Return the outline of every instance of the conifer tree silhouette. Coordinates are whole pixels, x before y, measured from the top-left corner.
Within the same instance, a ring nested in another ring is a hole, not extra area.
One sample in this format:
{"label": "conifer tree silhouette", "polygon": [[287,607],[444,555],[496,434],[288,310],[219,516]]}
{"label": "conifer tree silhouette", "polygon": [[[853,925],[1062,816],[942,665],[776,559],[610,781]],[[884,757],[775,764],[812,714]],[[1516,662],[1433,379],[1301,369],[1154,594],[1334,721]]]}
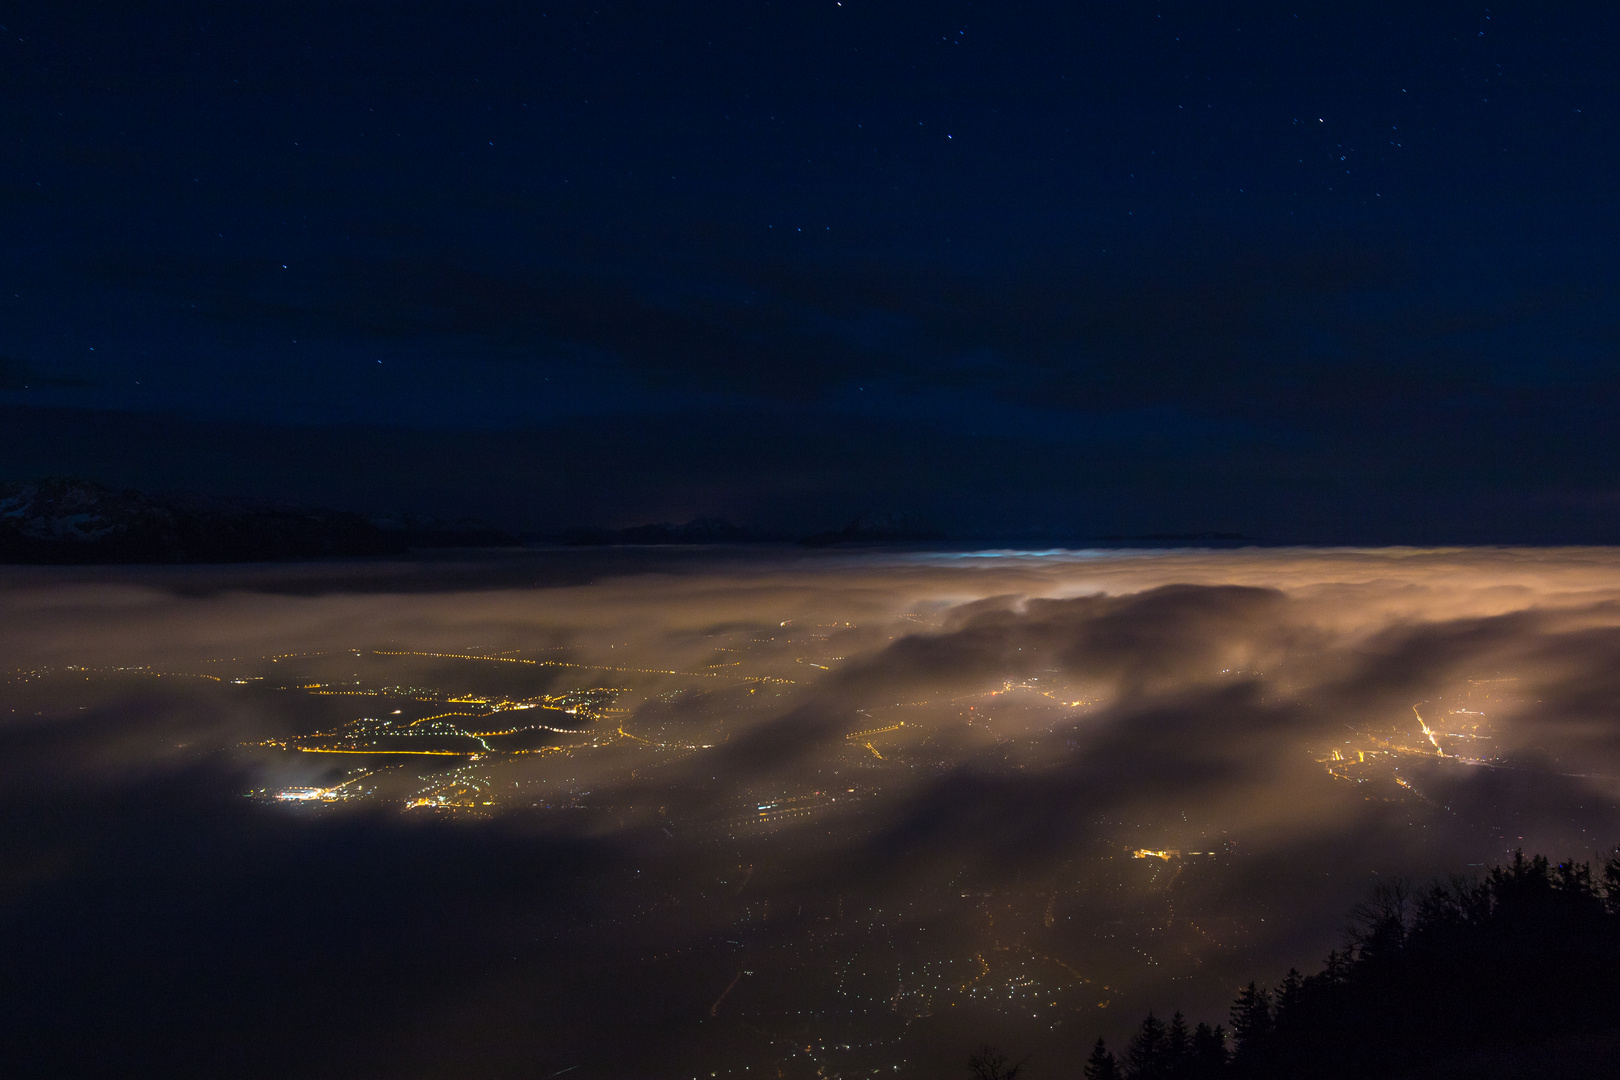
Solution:
{"label": "conifer tree silhouette", "polygon": [[1184,1016],[1178,1008],[1174,1013],[1166,1031],[1165,1041],[1166,1075],[1170,1077],[1180,1077],[1185,1070],[1191,1054],[1190,1034]]}
{"label": "conifer tree silhouette", "polygon": [[[1492,1054],[1510,1063],[1512,1074],[1527,1076],[1525,1061],[1551,1054],[1538,1075],[1620,1075],[1620,847],[1605,853],[1601,865],[1514,853],[1511,860],[1474,879],[1454,877],[1414,891],[1400,882],[1379,884],[1352,912],[1347,948],[1330,952],[1320,973],[1304,977],[1292,968],[1273,992],[1250,981],[1230,1007],[1234,1049],[1229,1051],[1225,1030],[1200,1023],[1189,1037],[1179,1012],[1167,1027],[1150,1011],[1115,1072],[1133,1080],[1279,1080],[1300,1077],[1331,1080],[1416,1074],[1437,1066],[1436,1075],[1495,1076]],[[1086,1076],[1103,1075],[1106,1048],[1099,1042]]]}
{"label": "conifer tree silhouette", "polygon": [[973,1080],[1016,1080],[1024,1070],[1027,1059],[1012,1064],[1003,1052],[987,1044],[981,1046],[970,1054],[968,1064]]}
{"label": "conifer tree silhouette", "polygon": [[1616,847],[1610,853],[1604,864],[1602,880],[1605,906],[1611,916],[1620,917],[1620,847]]}
{"label": "conifer tree silhouette", "polygon": [[1232,1007],[1230,1016],[1238,1054],[1251,1053],[1271,1033],[1273,1024],[1272,1001],[1270,991],[1257,986],[1252,980],[1242,991]]}
{"label": "conifer tree silhouette", "polygon": [[1348,979],[1352,957],[1348,952],[1340,952],[1335,950],[1329,952],[1324,969],[1320,977],[1330,984],[1340,984]]}
{"label": "conifer tree silhouette", "polygon": [[1367,898],[1356,905],[1352,912],[1349,933],[1359,961],[1376,963],[1399,952],[1405,941],[1408,930],[1408,917],[1412,908],[1410,890],[1405,881],[1379,882]]}
{"label": "conifer tree silhouette", "polygon": [[1123,1080],[1122,1074],[1114,1055],[1107,1049],[1104,1039],[1099,1038],[1084,1067],[1085,1080]]}
{"label": "conifer tree silhouette", "polygon": [[1275,1012],[1275,1023],[1282,1024],[1285,1017],[1291,1016],[1299,1007],[1303,990],[1303,979],[1297,969],[1290,968],[1283,981],[1279,985],[1276,993]]}
{"label": "conifer tree silhouette", "polygon": [[1227,1069],[1228,1061],[1225,1028],[1218,1024],[1212,1028],[1206,1023],[1200,1022],[1193,1031],[1188,1062],[1183,1071],[1187,1080],[1213,1080],[1224,1075]]}
{"label": "conifer tree silhouette", "polygon": [[1167,1034],[1164,1024],[1150,1011],[1128,1046],[1125,1057],[1126,1071],[1133,1080],[1168,1080],[1168,1055]]}

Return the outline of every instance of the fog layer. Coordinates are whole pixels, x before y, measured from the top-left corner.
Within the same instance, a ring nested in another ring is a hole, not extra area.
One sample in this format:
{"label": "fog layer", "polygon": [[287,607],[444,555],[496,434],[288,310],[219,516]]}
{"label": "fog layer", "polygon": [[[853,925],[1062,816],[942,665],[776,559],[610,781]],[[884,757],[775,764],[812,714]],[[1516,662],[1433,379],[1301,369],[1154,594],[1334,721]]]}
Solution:
{"label": "fog layer", "polygon": [[1341,938],[1345,909],[1379,878],[1473,872],[1517,848],[1582,857],[1620,841],[1620,552],[1604,549],[1200,552],[531,553],[417,563],[183,570],[7,570],[0,578],[0,646],[9,668],[0,707],[0,833],[5,837],[6,1039],[15,1058],[43,1071],[354,1075],[745,1075],[932,1074],[985,1038],[1037,1056],[1054,1074],[1150,1008],[1219,1020],[1237,984],[1315,965]]}

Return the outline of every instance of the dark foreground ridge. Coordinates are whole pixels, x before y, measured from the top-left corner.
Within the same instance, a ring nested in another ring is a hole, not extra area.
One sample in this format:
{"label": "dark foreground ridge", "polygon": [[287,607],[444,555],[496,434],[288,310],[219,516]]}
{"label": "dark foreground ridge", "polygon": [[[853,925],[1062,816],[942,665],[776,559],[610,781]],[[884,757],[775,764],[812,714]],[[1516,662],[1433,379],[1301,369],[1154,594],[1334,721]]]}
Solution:
{"label": "dark foreground ridge", "polygon": [[1346,950],[1330,953],[1322,971],[1304,978],[1292,970],[1275,989],[1249,983],[1230,1010],[1231,1050],[1223,1025],[1200,1024],[1191,1031],[1178,1011],[1167,1024],[1151,1013],[1118,1057],[1099,1039],[1084,1072],[1089,1080],[1180,1080],[1314,1077],[1444,1079],[1560,1076],[1574,1080],[1620,1075],[1620,848],[1594,873],[1590,864],[1516,856],[1478,881],[1455,878],[1412,893],[1403,885],[1381,886],[1354,911]]}

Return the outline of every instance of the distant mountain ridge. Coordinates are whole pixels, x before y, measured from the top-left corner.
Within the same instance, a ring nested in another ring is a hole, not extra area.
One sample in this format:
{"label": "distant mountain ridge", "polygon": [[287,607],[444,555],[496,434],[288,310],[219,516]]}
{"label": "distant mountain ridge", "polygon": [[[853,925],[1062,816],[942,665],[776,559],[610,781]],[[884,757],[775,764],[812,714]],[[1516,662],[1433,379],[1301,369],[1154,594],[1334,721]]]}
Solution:
{"label": "distant mountain ridge", "polygon": [[273,505],[237,499],[180,494],[155,495],[75,477],[50,477],[34,481],[0,483],[0,564],[217,563],[399,555],[416,548],[511,547],[532,543],[595,547],[798,543],[810,547],[941,543],[963,545],[1019,541],[1070,545],[1234,547],[1264,542],[1236,533],[1113,535],[1095,538],[1065,538],[1054,535],[999,537],[992,534],[952,535],[910,513],[865,514],[836,529],[808,533],[761,529],[713,517],[621,527],[577,527],[555,532],[520,535],[477,522],[393,513],[362,514],[328,509]]}
{"label": "distant mountain ridge", "polygon": [[53,477],[32,482],[0,484],[0,560],[13,563],[54,564],[126,563],[207,563],[393,554],[406,549],[403,536],[391,535],[359,515],[331,510],[270,507],[191,496],[154,496],[78,478]]}

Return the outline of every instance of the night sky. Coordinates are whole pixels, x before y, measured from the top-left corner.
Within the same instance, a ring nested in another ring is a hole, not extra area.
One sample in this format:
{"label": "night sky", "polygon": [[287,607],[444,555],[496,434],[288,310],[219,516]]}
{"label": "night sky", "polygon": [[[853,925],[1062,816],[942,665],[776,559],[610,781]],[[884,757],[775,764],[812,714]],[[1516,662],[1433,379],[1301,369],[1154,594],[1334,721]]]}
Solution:
{"label": "night sky", "polygon": [[1007,536],[1226,531],[1286,542],[1612,542],[1620,540],[1620,384],[1616,12],[1611,6],[816,3],[17,4],[0,12],[0,480],[69,473],[127,486],[476,518],[520,530],[722,516],[761,528],[833,528],[860,514],[913,513],[951,533]]}

